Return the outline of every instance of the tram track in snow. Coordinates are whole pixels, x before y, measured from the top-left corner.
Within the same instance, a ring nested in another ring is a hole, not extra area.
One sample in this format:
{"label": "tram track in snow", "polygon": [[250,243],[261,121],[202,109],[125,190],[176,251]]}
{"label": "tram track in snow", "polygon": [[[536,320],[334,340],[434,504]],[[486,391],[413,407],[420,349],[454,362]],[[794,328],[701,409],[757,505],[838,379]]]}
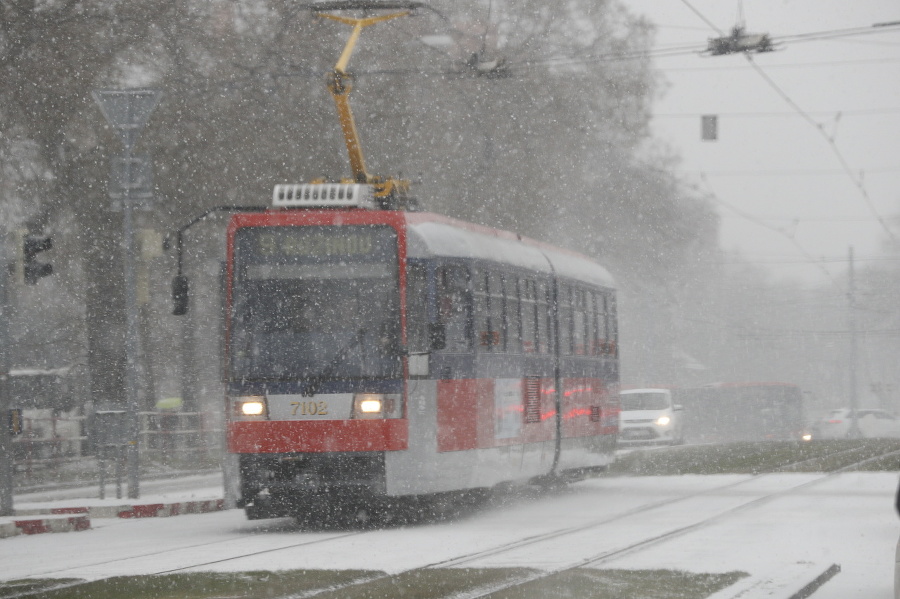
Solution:
{"label": "tram track in snow", "polygon": [[[518,540],[489,549],[431,564],[425,568],[455,567],[520,548],[597,528],[616,521],[643,514],[650,511],[706,495],[710,495],[758,481],[761,477],[784,473],[784,469],[811,461],[803,460],[779,467],[775,472],[754,475],[750,478],[691,493],[675,498],[669,498],[642,505],[620,513],[586,523]],[[785,493],[807,486],[821,482],[837,474],[851,470],[863,464],[896,454],[900,455],[900,450],[864,459],[833,472],[825,473],[819,478],[788,490]],[[858,451],[859,447],[832,453],[827,457]],[[777,493],[770,497],[776,497]]]}
{"label": "tram track in snow", "polygon": [[[374,532],[370,530],[356,530],[332,535],[325,538],[310,539],[285,545],[223,558],[194,563],[176,568],[170,568],[148,573],[147,576],[157,576],[175,573],[225,562],[263,555],[270,553],[346,539],[346,538]],[[215,541],[160,550],[82,565],[77,568],[88,568],[150,558],[175,552],[203,548],[213,548],[218,545],[245,540],[249,536],[245,534]],[[89,580],[80,580],[23,592],[18,594],[4,595],[4,599],[12,599],[35,596],[48,592],[75,588],[100,581],[106,580],[116,577],[111,575],[96,578]],[[59,576],[74,569],[71,567],[57,570],[51,570],[30,576],[31,579],[43,576]]]}
{"label": "tram track in snow", "polygon": [[[518,550],[560,540],[572,535],[582,534],[609,524],[635,517],[679,503],[737,488],[759,480],[764,477],[782,474],[787,469],[811,461],[802,460],[781,466],[771,473],[753,475],[745,479],[640,505],[622,512],[577,525],[503,543],[496,546],[394,573],[364,577],[339,585],[286,596],[282,599],[305,599],[325,593],[339,591],[420,570],[451,568],[472,564],[485,559],[509,554]],[[899,450],[866,458],[786,489],[764,494],[707,517],[637,541],[603,551],[559,567],[542,571],[485,589],[465,591],[450,596],[456,599],[476,599],[503,590],[514,588],[578,568],[591,567],[631,554],[639,552],[710,526],[729,516],[825,481],[839,474],[859,468],[867,463],[900,454]],[[146,575],[166,575],[303,547],[332,542],[338,542],[350,537],[377,533],[379,528],[342,532],[322,538],[311,539],[215,559],[198,560],[175,568],[167,568],[151,572]],[[248,535],[241,535],[206,543],[201,543],[123,557],[78,567],[93,567],[142,559],[173,552],[213,547],[246,539]],[[5,596],[9,599],[34,596],[51,591],[69,589],[114,577],[106,576],[86,581],[71,582]],[[61,576],[73,567],[40,573],[44,576]],[[859,451],[859,447],[830,454],[827,457]]]}
{"label": "tram track in snow", "polygon": [[[635,542],[601,552],[567,565],[538,572],[507,583],[493,585],[485,591],[463,592],[452,595],[452,599],[481,599],[497,592],[516,588],[573,570],[596,566],[632,554],[639,552],[708,527],[734,514],[791,494],[799,490],[822,483],[839,474],[854,470],[867,463],[893,456],[900,455],[900,451],[893,451],[861,460],[792,487],[765,494],[702,519]],[[636,510],[631,514],[625,513],[609,521],[624,519],[642,511],[649,511],[663,506],[734,487],[768,476],[784,472],[780,469],[772,473],[756,475],[749,479],[711,489],[679,498],[667,503],[661,502],[642,510]],[[846,450],[832,455],[847,453],[855,450]],[[810,460],[803,460],[792,465],[804,463]]]}
{"label": "tram track in snow", "polygon": [[[633,517],[678,503],[728,490],[757,481],[761,478],[783,473],[784,469],[805,463],[811,460],[802,460],[780,466],[775,472],[754,475],[750,478],[722,485],[674,498],[670,498],[642,505],[618,514],[587,523],[501,544],[495,547],[440,561],[416,568],[375,577],[330,588],[285,596],[280,599],[306,599],[328,592],[332,592],[397,576],[420,570],[457,567],[491,557],[588,531],[618,521]],[[841,473],[855,469],[869,462],[900,454],[900,450],[866,458],[793,487],[766,494],[693,523],[613,549],[607,550],[563,567],[538,572],[533,575],[505,583],[490,585],[488,589],[477,590],[450,595],[454,599],[478,599],[506,589],[510,589],[579,568],[590,567],[640,551],[704,528],[728,516],[825,481]],[[828,457],[855,452],[858,448],[831,453]]]}

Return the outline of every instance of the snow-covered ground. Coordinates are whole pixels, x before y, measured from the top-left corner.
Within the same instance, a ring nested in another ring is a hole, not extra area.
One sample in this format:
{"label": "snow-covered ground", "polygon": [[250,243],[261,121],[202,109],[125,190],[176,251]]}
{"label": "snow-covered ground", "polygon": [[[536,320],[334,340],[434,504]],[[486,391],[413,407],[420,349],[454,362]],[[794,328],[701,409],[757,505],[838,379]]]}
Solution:
{"label": "snow-covered ground", "polygon": [[[834,563],[843,570],[814,594],[815,599],[892,598],[894,550],[900,530],[893,503],[898,480],[895,473],[847,473],[833,476],[802,474],[603,478],[582,482],[563,492],[483,509],[450,522],[362,532],[335,530],[304,532],[288,519],[248,522],[241,511],[134,520],[93,519],[93,531],[16,537],[0,540],[0,578],[49,577],[101,578],[109,576],[204,570],[226,571],[311,568],[380,570],[394,572],[432,565],[479,567],[523,566],[549,569],[599,558],[591,567],[635,569],[671,568],[697,572],[746,571],[758,590],[769,585],[775,597],[785,597]],[[657,539],[619,554],[620,550],[653,537]]]}

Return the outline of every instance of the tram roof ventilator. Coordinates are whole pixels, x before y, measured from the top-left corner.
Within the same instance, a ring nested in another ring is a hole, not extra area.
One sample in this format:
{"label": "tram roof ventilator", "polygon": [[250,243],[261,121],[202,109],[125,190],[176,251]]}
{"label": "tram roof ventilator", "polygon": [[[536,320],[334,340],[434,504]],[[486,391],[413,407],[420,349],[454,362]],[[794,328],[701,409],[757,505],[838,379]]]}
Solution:
{"label": "tram roof ventilator", "polygon": [[311,184],[279,184],[274,187],[272,202],[273,206],[287,208],[361,208],[373,210],[378,207],[375,202],[373,186],[366,184],[328,183],[313,183]]}
{"label": "tram roof ventilator", "polygon": [[418,201],[413,197],[392,194],[380,198],[375,185],[363,183],[309,183],[305,184],[278,184],[273,188],[272,205],[277,208],[345,208],[355,208],[373,210],[397,210],[418,211]]}

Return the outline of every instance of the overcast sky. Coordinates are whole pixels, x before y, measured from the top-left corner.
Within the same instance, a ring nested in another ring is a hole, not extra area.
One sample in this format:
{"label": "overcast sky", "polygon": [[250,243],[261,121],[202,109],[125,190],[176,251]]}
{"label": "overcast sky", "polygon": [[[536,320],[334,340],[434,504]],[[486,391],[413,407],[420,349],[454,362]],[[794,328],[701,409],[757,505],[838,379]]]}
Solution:
{"label": "overcast sky", "polygon": [[[749,0],[742,3],[746,31],[787,38],[776,52],[752,55],[763,76],[741,55],[713,57],[690,52],[654,59],[668,83],[666,94],[655,105],[654,132],[684,158],[680,170],[686,179],[715,194],[722,219],[721,242],[723,248],[740,252],[747,260],[765,265],[775,277],[799,278],[811,283],[825,279],[824,268],[837,280],[845,280],[848,247],[853,246],[860,261],[884,260],[891,231],[900,238],[900,27],[873,34],[789,42],[791,35],[869,27],[874,24],[900,21],[900,2],[893,0]],[[719,36],[712,24],[727,34],[738,20],[740,2],[720,0],[622,0],[636,13],[643,14],[658,25],[655,53],[668,48],[706,47],[707,38]],[[701,115],[718,115],[718,141],[701,141]]]}

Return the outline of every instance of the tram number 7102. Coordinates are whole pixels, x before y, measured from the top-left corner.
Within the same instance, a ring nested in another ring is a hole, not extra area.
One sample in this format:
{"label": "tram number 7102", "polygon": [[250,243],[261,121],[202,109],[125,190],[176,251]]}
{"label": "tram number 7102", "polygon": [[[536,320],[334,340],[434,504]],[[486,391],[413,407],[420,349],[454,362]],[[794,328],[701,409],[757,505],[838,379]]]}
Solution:
{"label": "tram number 7102", "polygon": [[294,401],[289,404],[292,406],[292,415],[297,416],[297,415],[306,416],[328,415],[329,411],[328,404],[326,401]]}

